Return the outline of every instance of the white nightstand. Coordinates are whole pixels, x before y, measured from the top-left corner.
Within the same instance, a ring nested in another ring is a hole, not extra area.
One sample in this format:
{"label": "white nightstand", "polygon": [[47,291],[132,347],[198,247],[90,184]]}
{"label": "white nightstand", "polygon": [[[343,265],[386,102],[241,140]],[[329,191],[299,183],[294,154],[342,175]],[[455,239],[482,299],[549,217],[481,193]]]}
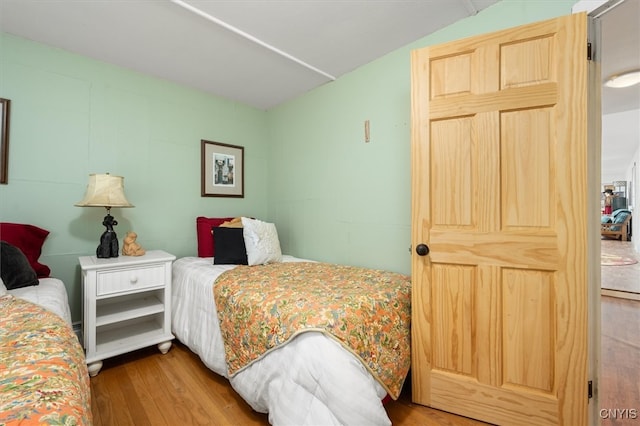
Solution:
{"label": "white nightstand", "polygon": [[171,286],[172,264],[176,257],[159,249],[138,257],[126,256],[105,259],[94,256],[84,256],[79,258],[82,271],[83,285],[83,332],[87,363],[90,376],[96,376],[101,369],[103,359],[156,344],[163,354],[169,350],[174,337],[171,333]]}

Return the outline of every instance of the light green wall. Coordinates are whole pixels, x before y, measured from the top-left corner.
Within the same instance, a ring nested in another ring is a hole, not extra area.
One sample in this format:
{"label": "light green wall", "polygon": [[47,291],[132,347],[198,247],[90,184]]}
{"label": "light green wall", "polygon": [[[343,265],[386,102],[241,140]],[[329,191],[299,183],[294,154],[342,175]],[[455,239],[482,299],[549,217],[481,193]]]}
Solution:
{"label": "light green wall", "polygon": [[[74,321],[80,321],[80,277],[77,256],[94,253],[102,230],[103,209],[73,207],[83,196],[89,173],[108,173],[125,176],[126,195],[136,208],[113,210],[120,239],[130,228],[139,234],[138,240],[146,249],[164,249],[179,256],[196,254],[194,217],[248,215],[276,222],[284,252],[303,257],[410,272],[410,71],[409,54],[412,49],[568,13],[574,0],[504,0],[486,10],[383,57],[272,111],[264,112],[157,79],[6,34],[0,34],[0,96],[12,100],[9,185],[0,185],[0,221],[30,223],[51,230],[41,260],[52,268],[52,274],[67,283]],[[200,198],[200,139],[206,139],[245,146],[245,199]],[[364,144],[364,120],[371,122],[371,143]]]}
{"label": "light green wall", "polygon": [[[458,22],[379,59],[278,108],[269,112],[270,143],[269,158],[269,217],[277,223],[280,238],[287,250],[301,257],[380,268],[410,273],[411,256],[409,251],[411,227],[410,216],[410,50],[570,13],[574,1],[504,0],[474,16]],[[364,120],[370,120],[371,142],[364,143]]]}
{"label": "light green wall", "polygon": [[[35,224],[52,232],[44,244],[42,262],[50,266],[54,275],[66,283],[70,297],[74,321],[80,320],[80,274],[77,257],[94,253],[104,228],[101,224],[106,209],[73,207],[83,197],[90,173],[108,173],[125,176],[126,197],[137,207],[130,209],[113,209],[112,214],[119,223],[116,228],[120,241],[127,230],[136,230],[139,244],[148,249],[164,249],[178,256],[196,254],[195,217],[199,215],[218,216],[248,215],[265,218],[267,211],[267,167],[266,112],[214,97],[157,79],[3,33],[0,39],[0,97],[11,99],[9,184],[0,186],[0,221]],[[245,147],[245,199],[201,198],[200,193],[200,139],[213,140]]]}

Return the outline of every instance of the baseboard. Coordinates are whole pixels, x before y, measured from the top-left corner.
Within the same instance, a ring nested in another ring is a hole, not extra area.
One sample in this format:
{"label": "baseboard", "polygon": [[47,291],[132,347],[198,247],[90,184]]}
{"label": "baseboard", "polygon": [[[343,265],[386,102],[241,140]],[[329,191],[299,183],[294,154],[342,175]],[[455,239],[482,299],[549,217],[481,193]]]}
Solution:
{"label": "baseboard", "polygon": [[83,344],[82,325],[82,323],[80,322],[75,322],[77,323],[72,323],[72,327],[74,332],[78,339],[81,344]]}
{"label": "baseboard", "polygon": [[640,301],[640,294],[631,292],[606,289],[601,289],[601,294],[602,296],[606,296],[627,299]]}

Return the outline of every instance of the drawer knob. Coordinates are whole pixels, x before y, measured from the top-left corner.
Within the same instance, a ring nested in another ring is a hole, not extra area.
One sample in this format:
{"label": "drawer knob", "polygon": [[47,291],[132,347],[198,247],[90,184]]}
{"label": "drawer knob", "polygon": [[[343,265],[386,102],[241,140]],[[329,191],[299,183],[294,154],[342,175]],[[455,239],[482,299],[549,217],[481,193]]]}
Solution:
{"label": "drawer knob", "polygon": [[136,284],[138,280],[138,277],[136,276],[134,276],[130,278],[130,283],[132,284]]}

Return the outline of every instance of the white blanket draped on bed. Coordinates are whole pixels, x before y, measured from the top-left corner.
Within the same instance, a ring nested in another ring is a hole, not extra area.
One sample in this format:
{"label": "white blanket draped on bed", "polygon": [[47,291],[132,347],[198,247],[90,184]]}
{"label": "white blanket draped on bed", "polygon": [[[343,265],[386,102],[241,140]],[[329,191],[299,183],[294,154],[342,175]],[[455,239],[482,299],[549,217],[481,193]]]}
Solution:
{"label": "white blanket draped on bed", "polygon": [[61,280],[54,278],[39,278],[39,285],[19,288],[7,291],[16,297],[26,300],[41,306],[53,312],[61,317],[70,325],[72,324],[71,319],[71,314],[66,289],[64,284]]}
{"label": "white blanket draped on bed", "polygon": [[[269,413],[269,423],[277,425],[391,425],[381,401],[387,394],[380,384],[371,376],[358,359],[331,339],[318,332],[306,332],[296,337],[289,343],[267,355],[230,379],[231,386],[258,412]],[[221,336],[212,289],[215,279],[224,271],[231,269],[236,265],[213,265],[212,258],[187,257],[176,260],[173,266],[172,330],[175,336],[201,358],[205,365],[217,373],[228,378],[223,341]],[[304,260],[285,255],[283,261],[288,262]]]}

